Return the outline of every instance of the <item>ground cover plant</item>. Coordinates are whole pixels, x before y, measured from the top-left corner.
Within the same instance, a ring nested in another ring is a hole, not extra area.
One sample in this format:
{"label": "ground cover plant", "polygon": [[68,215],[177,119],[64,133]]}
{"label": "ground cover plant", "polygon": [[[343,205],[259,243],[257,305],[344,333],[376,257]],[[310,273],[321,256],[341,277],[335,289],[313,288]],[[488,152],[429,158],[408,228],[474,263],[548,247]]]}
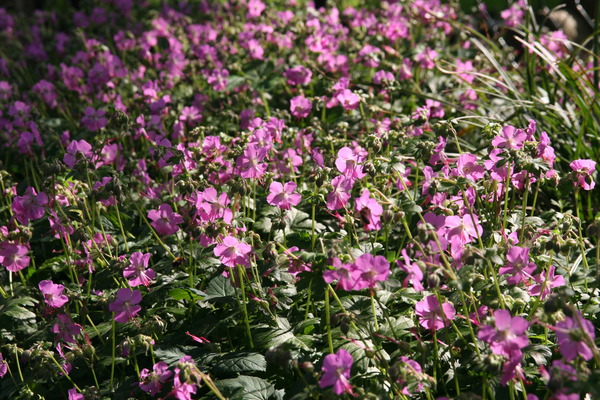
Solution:
{"label": "ground cover plant", "polygon": [[[598,34],[579,44],[537,23],[526,1],[518,0],[501,13],[494,32],[478,24],[489,16],[484,6],[465,14],[457,4],[428,0],[389,1],[367,6],[332,1],[319,10],[310,2],[221,1],[163,3],[108,0],[39,10],[30,14],[0,10],[0,399],[306,399],[579,399],[600,397],[600,354],[596,342],[600,272],[600,196],[595,185],[600,133]],[[521,47],[503,47],[500,37],[511,30]]]}

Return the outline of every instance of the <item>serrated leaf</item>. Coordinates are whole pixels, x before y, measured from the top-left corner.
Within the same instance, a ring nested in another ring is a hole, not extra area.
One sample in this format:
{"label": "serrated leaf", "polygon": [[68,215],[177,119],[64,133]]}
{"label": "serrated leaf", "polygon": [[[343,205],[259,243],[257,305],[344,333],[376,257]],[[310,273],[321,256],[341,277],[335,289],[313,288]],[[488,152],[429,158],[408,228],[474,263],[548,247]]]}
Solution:
{"label": "serrated leaf", "polygon": [[2,314],[17,319],[28,319],[35,318],[35,314],[25,308],[15,304],[13,304],[0,311]]}
{"label": "serrated leaf", "polygon": [[206,293],[204,300],[209,301],[219,301],[230,300],[235,294],[235,289],[231,285],[230,281],[225,277],[221,275],[218,275],[210,281],[207,286]]}
{"label": "serrated leaf", "polygon": [[238,373],[258,371],[266,371],[267,364],[264,356],[257,353],[231,353],[224,356],[219,360],[216,363],[214,367],[215,371],[219,373]]}
{"label": "serrated leaf", "polygon": [[[267,400],[274,394],[275,390],[273,385],[263,379],[256,377],[242,375],[233,379],[226,379],[215,382],[218,389],[226,396],[232,399],[249,400]],[[238,394],[241,387],[242,392]]]}

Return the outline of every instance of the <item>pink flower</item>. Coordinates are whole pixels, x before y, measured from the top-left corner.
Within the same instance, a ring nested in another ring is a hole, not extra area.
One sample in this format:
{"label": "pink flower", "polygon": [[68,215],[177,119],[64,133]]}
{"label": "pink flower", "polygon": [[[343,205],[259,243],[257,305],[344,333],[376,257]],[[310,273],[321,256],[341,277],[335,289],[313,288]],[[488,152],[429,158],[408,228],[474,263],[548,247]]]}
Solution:
{"label": "pink flower", "polygon": [[161,204],[158,208],[158,210],[150,210],[147,217],[153,221],[151,224],[154,228],[160,235],[167,236],[174,234],[179,230],[178,224],[183,222],[183,218],[178,214],[173,212],[172,207],[168,204]]}
{"label": "pink flower", "polygon": [[227,207],[231,201],[226,193],[222,193],[219,196],[215,188],[210,187],[198,194],[198,198],[196,202],[196,207],[199,211],[202,221],[214,222],[218,219],[221,219],[228,224],[230,224],[233,218],[233,212]]}
{"label": "pink flower", "polygon": [[283,185],[279,182],[273,181],[269,188],[270,192],[267,198],[267,203],[271,205],[276,206],[283,210],[289,210],[293,206],[295,206],[299,204],[301,200],[301,195],[295,192],[297,185],[293,182],[288,182]]}
{"label": "pink flower", "polygon": [[565,280],[563,276],[559,275],[555,275],[555,267],[551,266],[547,273],[543,272],[532,277],[536,283],[528,288],[528,293],[533,296],[540,296],[540,299],[545,299],[549,295],[552,288],[563,286],[565,285]]}
{"label": "pink flower", "polygon": [[381,229],[381,222],[380,217],[383,213],[383,208],[375,199],[371,198],[369,190],[364,189],[360,197],[355,200],[356,202],[355,208],[357,212],[359,212],[361,219],[364,224],[364,231],[378,230]]}
{"label": "pink flower", "polygon": [[115,313],[114,321],[122,323],[127,323],[133,319],[141,309],[140,303],[142,299],[141,291],[137,290],[132,290],[128,288],[122,288],[118,290],[115,301],[109,305],[109,310]]}
{"label": "pink flower", "polygon": [[312,107],[311,101],[303,96],[297,96],[292,98],[290,104],[290,110],[293,116],[299,118],[306,118],[310,114]]}
{"label": "pink flower", "polygon": [[467,214],[462,217],[454,215],[446,217],[444,224],[447,230],[447,237],[449,241],[459,244],[464,244],[469,243],[475,239],[483,233],[483,230],[476,215]]}
{"label": "pink flower", "polygon": [[348,393],[353,395],[352,387],[349,381],[353,362],[352,356],[345,349],[339,349],[337,353],[325,356],[322,369],[323,373],[318,383],[320,388],[323,388],[333,386],[333,390],[336,395],[340,395],[343,393]]}
{"label": "pink flower", "polygon": [[517,246],[514,246],[509,249],[506,257],[507,261],[507,266],[499,268],[499,274],[511,274],[513,275],[507,278],[507,283],[516,285],[525,279],[531,277],[531,273],[535,271],[536,265],[529,261],[529,248],[525,248]]}
{"label": "pink flower", "polygon": [[239,264],[240,265],[248,266],[249,264],[248,254],[252,251],[252,247],[246,243],[238,241],[234,236],[228,236],[223,238],[222,242],[218,244],[214,249],[215,256],[219,257],[222,263],[230,267],[234,267]]}
{"label": "pink flower", "polygon": [[571,162],[570,165],[571,169],[575,172],[575,175],[577,182],[574,182],[574,186],[578,186],[585,190],[592,190],[595,186],[595,182],[592,176],[596,168],[596,162],[592,160],[586,159],[581,159]]}
{"label": "pink flower", "polygon": [[249,143],[243,154],[237,158],[236,165],[239,169],[240,176],[244,178],[261,178],[267,169],[267,164],[262,162],[267,155],[267,151],[268,150],[253,143]]}
{"label": "pink flower", "polygon": [[195,384],[189,381],[181,382],[180,375],[181,371],[179,368],[175,368],[175,371],[173,384],[173,388],[169,394],[169,395],[178,399],[179,400],[190,400],[192,399],[191,395],[196,393],[197,388]]}
{"label": "pink flower", "polygon": [[92,107],[86,107],[84,112],[84,116],[81,121],[82,125],[87,128],[91,131],[95,131],[99,130],[107,125],[108,121],[104,116],[107,113],[103,110],[99,109],[97,110]]}
{"label": "pink flower", "polygon": [[68,400],[85,400],[85,396],[77,391],[77,388],[73,388],[68,390]]}
{"label": "pink flower", "polygon": [[330,210],[336,210],[345,206],[351,197],[350,193],[352,189],[353,185],[353,180],[349,179],[344,176],[338,176],[333,178],[331,182],[333,189],[327,196],[327,208]]}
{"label": "pink flower", "polygon": [[32,187],[28,187],[24,195],[15,197],[12,204],[13,211],[18,221],[24,225],[28,224],[30,220],[35,220],[43,217],[46,205],[48,204],[48,196],[43,192],[37,194],[36,190]]}
{"label": "pink flower", "polygon": [[4,376],[8,371],[8,368],[7,363],[3,358],[2,352],[1,354],[0,352],[0,378]]}
{"label": "pink flower", "polygon": [[427,329],[438,330],[449,325],[449,321],[454,319],[456,313],[455,309],[451,303],[443,303],[441,307],[435,295],[430,295],[415,305],[415,312],[418,317],[419,315],[419,321],[420,325]]}
{"label": "pink flower", "polygon": [[376,285],[378,281],[386,281],[390,273],[390,265],[386,258],[382,256],[373,256],[372,254],[366,253],[357,258],[354,264],[354,270],[360,274],[353,290],[360,290],[364,288],[368,288],[373,289]]}
{"label": "pink flower", "polygon": [[520,149],[524,146],[524,142],[527,138],[527,134],[524,130],[520,129],[516,129],[510,125],[506,125],[502,130],[501,134],[496,136],[492,141],[492,145],[499,148]]}
{"label": "pink flower", "polygon": [[423,277],[423,273],[420,267],[415,263],[411,261],[407,254],[406,249],[402,249],[403,262],[399,260],[396,261],[397,265],[404,271],[409,275],[404,279],[403,284],[404,287],[407,287],[409,282],[412,284],[413,288],[417,291],[423,291],[424,289],[422,283]]}
{"label": "pink flower", "polygon": [[478,339],[484,341],[490,344],[490,348],[494,354],[506,356],[510,359],[514,358],[521,359],[521,349],[528,345],[529,339],[525,333],[529,326],[528,321],[521,317],[517,317],[511,318],[509,310],[495,310],[494,315],[495,321],[494,326],[486,325],[478,332]]}
{"label": "pink flower", "polygon": [[364,157],[358,154],[349,147],[342,147],[338,152],[338,156],[335,162],[336,167],[346,178],[353,179],[361,179],[367,175],[363,171],[363,166],[358,164],[364,161]]}
{"label": "pink flower", "polygon": [[17,244],[5,243],[0,246],[0,264],[4,266],[8,271],[15,272],[19,271],[29,266],[30,261],[30,257],[28,256],[29,248],[25,246]]}
{"label": "pink flower", "polygon": [[286,77],[287,84],[292,85],[306,85],[310,83],[312,76],[311,70],[303,66],[298,65],[292,68],[287,69],[284,74],[285,79]]}
{"label": "pink flower", "polygon": [[[593,356],[593,352],[588,345],[589,342],[593,344],[595,339],[595,330],[594,325],[583,317],[578,310],[572,317],[566,316],[564,321],[559,322],[554,329],[556,334],[560,351],[566,361],[573,361],[578,355],[585,360],[590,360]],[[585,340],[587,336],[588,341]]]}
{"label": "pink flower", "polygon": [[469,153],[465,153],[460,155],[457,163],[457,169],[458,175],[476,181],[480,179],[484,176],[485,170],[483,166],[477,164],[477,156]]}
{"label": "pink flower", "polygon": [[52,332],[58,334],[58,339],[62,340],[68,343],[76,343],[74,336],[81,334],[81,326],[73,322],[68,314],[58,314],[57,316],[58,322],[54,324],[52,328]]}
{"label": "pink flower", "polygon": [[423,52],[420,53],[415,56],[415,61],[417,61],[423,69],[433,69],[435,66],[435,60],[438,56],[438,52],[433,49],[426,47]]}
{"label": "pink flower", "polygon": [[361,99],[360,96],[348,89],[344,89],[344,90],[338,93],[335,97],[345,110],[354,110],[358,108]]}
{"label": "pink flower", "polygon": [[141,285],[148,287],[151,283],[151,281],[156,275],[152,269],[148,269],[148,265],[151,255],[150,253],[143,254],[140,252],[134,252],[130,258],[130,265],[125,268],[122,275],[128,280],[131,287],[135,287]]}
{"label": "pink flower", "polygon": [[59,284],[55,284],[50,280],[42,280],[38,285],[39,289],[44,296],[44,300],[50,307],[55,308],[60,308],[68,301],[68,297],[62,293],[64,289],[64,286]]}
{"label": "pink flower", "polygon": [[168,370],[168,365],[162,361],[158,361],[153,367],[153,371],[151,372],[145,368],[140,372],[140,378],[141,382],[139,383],[140,389],[152,396],[156,396],[161,390],[164,383],[172,376],[172,372]]}
{"label": "pink flower", "polygon": [[92,147],[87,141],[83,140],[72,140],[66,149],[66,152],[63,157],[63,161],[69,168],[73,168],[76,163],[78,152],[85,158],[90,158],[93,154]]}

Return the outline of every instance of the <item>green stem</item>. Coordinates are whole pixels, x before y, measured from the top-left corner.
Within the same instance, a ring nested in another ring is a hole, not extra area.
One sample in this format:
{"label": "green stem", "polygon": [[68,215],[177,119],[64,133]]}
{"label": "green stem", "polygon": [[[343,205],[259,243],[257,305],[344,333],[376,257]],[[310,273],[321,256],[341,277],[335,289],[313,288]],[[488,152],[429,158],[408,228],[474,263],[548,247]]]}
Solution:
{"label": "green stem", "polygon": [[246,267],[239,265],[237,267],[238,271],[238,275],[241,292],[242,298],[242,309],[244,317],[244,321],[248,338],[250,348],[253,349],[254,345],[251,332],[249,320],[247,308],[247,303],[245,287],[244,278],[244,271],[241,269]]}
{"label": "green stem", "polygon": [[332,337],[331,329],[330,316],[330,304],[329,295],[330,289],[329,284],[326,288],[325,293],[325,303],[326,323],[327,335],[329,350],[329,351],[332,355],[334,352]]}
{"label": "green stem", "polygon": [[116,353],[116,329],[115,314],[113,311],[112,316],[112,353],[111,368],[110,383],[109,385],[111,393],[114,389],[114,373],[115,369]]}
{"label": "green stem", "polygon": [[375,331],[379,331],[379,327],[377,319],[375,304],[373,289],[372,291],[371,289],[370,293],[371,309],[373,317]]}

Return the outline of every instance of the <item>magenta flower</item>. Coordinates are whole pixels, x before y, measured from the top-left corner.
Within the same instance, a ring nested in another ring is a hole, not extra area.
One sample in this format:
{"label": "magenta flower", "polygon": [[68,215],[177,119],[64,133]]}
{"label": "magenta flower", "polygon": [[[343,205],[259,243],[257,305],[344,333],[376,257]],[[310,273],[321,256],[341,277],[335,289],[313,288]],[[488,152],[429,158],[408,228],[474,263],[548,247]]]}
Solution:
{"label": "magenta flower", "polygon": [[547,273],[543,272],[532,277],[536,283],[528,288],[528,293],[533,296],[540,296],[540,299],[544,300],[550,293],[552,288],[563,286],[565,285],[565,280],[563,276],[559,275],[555,275],[556,266],[551,266]]}
{"label": "magenta flower", "polygon": [[361,219],[364,224],[364,231],[378,230],[381,229],[381,222],[380,217],[383,213],[383,207],[375,199],[371,198],[369,190],[364,189],[360,197],[355,199],[356,203],[355,208],[357,212],[359,212]]}
{"label": "magenta flower", "polygon": [[8,271],[15,272],[19,271],[29,266],[30,261],[30,257],[28,256],[29,248],[25,246],[17,244],[5,243],[0,246],[0,264],[4,266]]}
{"label": "magenta flower", "polygon": [[68,314],[58,314],[57,316],[58,322],[54,324],[52,328],[52,332],[58,334],[58,339],[68,343],[76,343],[74,336],[81,334],[81,326],[73,322],[71,318]]}
{"label": "magenta flower", "polygon": [[596,162],[592,160],[586,159],[580,159],[574,161],[569,164],[571,168],[575,173],[576,182],[574,182],[574,186],[578,186],[585,190],[592,190],[595,186],[595,182],[592,176],[596,168]]}
{"label": "magenta flower", "polygon": [[222,242],[218,244],[214,249],[215,256],[219,257],[222,263],[230,267],[234,267],[239,264],[240,265],[248,266],[249,264],[248,254],[252,251],[252,247],[246,243],[238,241],[234,236],[228,236],[223,238]]}
{"label": "magenta flower", "polygon": [[243,154],[237,158],[236,165],[239,169],[240,176],[244,178],[259,178],[263,176],[267,169],[267,164],[262,162],[267,155],[268,152],[266,148],[257,145],[253,143],[249,143]]}
{"label": "magenta flower", "polygon": [[348,393],[353,395],[352,387],[349,381],[351,372],[351,368],[353,363],[353,359],[349,352],[343,349],[339,349],[336,354],[328,354],[324,360],[322,369],[323,373],[318,383],[320,388],[332,386],[335,394],[340,395],[343,393]]}
{"label": "magenta flower", "polygon": [[4,376],[8,371],[8,368],[7,363],[3,358],[2,352],[1,354],[0,352],[0,378]]}
{"label": "magenta flower", "polygon": [[332,179],[331,183],[333,187],[331,192],[327,195],[327,208],[330,210],[336,210],[345,206],[351,197],[350,193],[352,189],[353,185],[353,180],[349,179],[344,176],[338,176]]}
{"label": "magenta flower", "polygon": [[143,254],[140,252],[134,252],[130,258],[130,265],[125,268],[122,275],[128,280],[131,287],[135,287],[141,285],[148,287],[151,283],[151,281],[157,275],[152,269],[148,269],[148,265],[151,255],[150,253]]}
{"label": "magenta flower", "polygon": [[479,331],[478,336],[479,339],[488,343],[493,353],[511,358],[521,358],[521,349],[528,345],[529,339],[525,333],[529,325],[527,321],[522,317],[518,317],[511,318],[509,310],[495,310],[494,315],[495,321],[494,326],[486,325]]}
{"label": "magenta flower", "polygon": [[160,235],[167,236],[174,234],[179,230],[178,224],[183,222],[183,218],[178,214],[173,212],[172,207],[168,204],[161,204],[158,208],[158,210],[150,210],[147,217],[153,221],[151,224],[154,228]]}
{"label": "magenta flower", "polygon": [[68,390],[68,400],[85,400],[85,396],[77,391],[77,388],[72,388]]}
{"label": "magenta flower", "polygon": [[140,378],[141,382],[139,383],[140,389],[152,396],[156,396],[162,389],[163,384],[172,376],[172,372],[168,370],[168,365],[162,361],[158,361],[153,367],[153,371],[151,372],[145,368],[140,371]]}
{"label": "magenta flower", "polygon": [[354,287],[354,290],[360,290],[364,288],[368,288],[373,289],[376,285],[378,281],[386,281],[390,273],[390,265],[386,258],[382,256],[374,256],[366,252],[357,258],[354,264],[354,270],[360,274]]}
{"label": "magenta flower", "polygon": [[564,321],[559,322],[554,329],[556,334],[560,351],[566,361],[573,361],[579,354],[585,361],[590,360],[593,356],[593,352],[585,339],[587,338],[589,342],[593,344],[595,337],[595,330],[594,325],[583,317],[578,310],[572,317],[566,316]]}
{"label": "magenta flower", "polygon": [[517,129],[510,125],[506,125],[502,130],[501,134],[497,135],[492,141],[492,145],[499,148],[520,149],[523,147],[524,143],[528,136],[526,132],[521,129]]}
{"label": "magenta flower", "polygon": [[66,152],[63,157],[63,161],[69,168],[73,168],[76,163],[77,159],[77,154],[80,153],[85,158],[90,158],[93,154],[92,147],[87,141],[83,140],[72,140],[66,149]]}
{"label": "magenta flower", "polygon": [[363,166],[358,164],[364,161],[364,158],[348,147],[342,147],[338,152],[338,156],[335,162],[336,167],[346,178],[353,179],[361,179],[367,175],[363,171]]}
{"label": "magenta flower", "polygon": [[295,67],[287,69],[284,74],[285,79],[286,77],[287,84],[292,85],[306,85],[310,83],[312,76],[311,70],[303,66],[295,66]]}
{"label": "magenta flower", "polygon": [[402,249],[403,262],[399,260],[396,260],[397,265],[404,271],[409,275],[404,279],[403,284],[404,287],[407,287],[410,282],[416,291],[423,291],[424,289],[422,283],[423,277],[423,273],[420,267],[415,263],[411,261],[407,254],[406,249]]}
{"label": "magenta flower", "polygon": [[128,288],[122,288],[118,290],[115,301],[109,305],[109,310],[115,313],[114,321],[122,323],[127,323],[133,319],[141,309],[140,303],[142,299],[141,291],[137,290],[132,290]]}
{"label": "magenta flower", "polygon": [[483,230],[476,215],[467,214],[462,217],[455,215],[446,217],[444,224],[447,231],[447,237],[450,242],[462,245],[471,242],[483,233]]}
{"label": "magenta flower", "polygon": [[23,196],[16,196],[13,201],[12,206],[14,214],[18,221],[24,225],[28,224],[30,220],[35,220],[43,217],[46,205],[48,204],[48,196],[43,192],[37,194],[36,190],[32,187],[28,187]]}
{"label": "magenta flower", "polygon": [[529,248],[525,248],[517,246],[513,246],[508,251],[506,258],[508,262],[506,266],[499,268],[499,274],[503,275],[506,274],[511,274],[513,275],[507,278],[507,283],[516,285],[525,279],[531,277],[531,273],[537,268],[535,264],[529,261]]}
{"label": "magenta flower", "polygon": [[418,317],[419,315],[419,321],[420,325],[427,329],[434,330],[438,330],[449,325],[449,321],[454,319],[456,313],[455,309],[451,303],[443,303],[441,307],[435,295],[430,295],[415,305],[415,312]]}
{"label": "magenta flower", "polygon": [[91,131],[96,131],[101,129],[107,125],[108,121],[104,116],[107,113],[103,110],[99,109],[97,110],[92,107],[87,107],[84,111],[84,116],[81,121],[82,125],[87,128]]}
{"label": "magenta flower", "polygon": [[233,218],[233,212],[227,207],[231,201],[226,193],[222,193],[219,196],[215,188],[210,187],[198,194],[198,198],[196,202],[196,207],[199,211],[202,221],[214,222],[218,219],[221,219],[228,224],[230,224]]}
{"label": "magenta flower", "polygon": [[38,285],[39,289],[44,296],[44,300],[50,307],[55,308],[60,308],[68,301],[68,297],[62,293],[64,289],[64,286],[60,284],[55,284],[50,280],[42,280]]}
{"label": "magenta flower", "polygon": [[344,90],[339,92],[335,97],[337,100],[345,110],[354,110],[358,108],[361,99],[360,96],[348,89],[344,89]]}
{"label": "magenta flower", "polygon": [[297,96],[292,98],[290,104],[290,110],[293,116],[299,118],[306,118],[310,114],[312,107],[311,101],[303,96]]}
{"label": "magenta flower", "polygon": [[477,164],[477,156],[469,153],[465,153],[460,155],[457,164],[457,171],[458,175],[472,180],[476,181],[482,178],[485,173],[485,168],[481,165]]}
{"label": "magenta flower", "polygon": [[415,61],[417,61],[423,69],[433,69],[435,66],[435,62],[434,60],[438,58],[438,54],[436,50],[429,48],[431,47],[426,47],[423,52],[419,53],[415,56]]}
{"label": "magenta flower", "polygon": [[190,400],[192,399],[191,395],[196,393],[196,385],[193,383],[189,383],[190,381],[181,382],[180,375],[181,371],[179,368],[175,368],[175,371],[173,383],[173,388],[168,395],[174,397],[179,400]]}
{"label": "magenta flower", "polygon": [[357,270],[355,264],[351,263],[344,264],[337,258],[333,258],[332,266],[336,268],[335,270],[328,270],[324,272],[323,276],[325,283],[331,283],[336,280],[340,281],[339,282],[339,286],[344,290],[349,291],[354,290],[357,283],[360,278],[361,272]]}
{"label": "magenta flower", "polygon": [[267,198],[267,203],[271,205],[276,206],[283,210],[289,210],[293,206],[295,206],[299,204],[301,200],[301,195],[293,192],[296,190],[297,186],[294,182],[288,182],[284,185],[279,182],[273,181],[269,188],[270,192]]}

